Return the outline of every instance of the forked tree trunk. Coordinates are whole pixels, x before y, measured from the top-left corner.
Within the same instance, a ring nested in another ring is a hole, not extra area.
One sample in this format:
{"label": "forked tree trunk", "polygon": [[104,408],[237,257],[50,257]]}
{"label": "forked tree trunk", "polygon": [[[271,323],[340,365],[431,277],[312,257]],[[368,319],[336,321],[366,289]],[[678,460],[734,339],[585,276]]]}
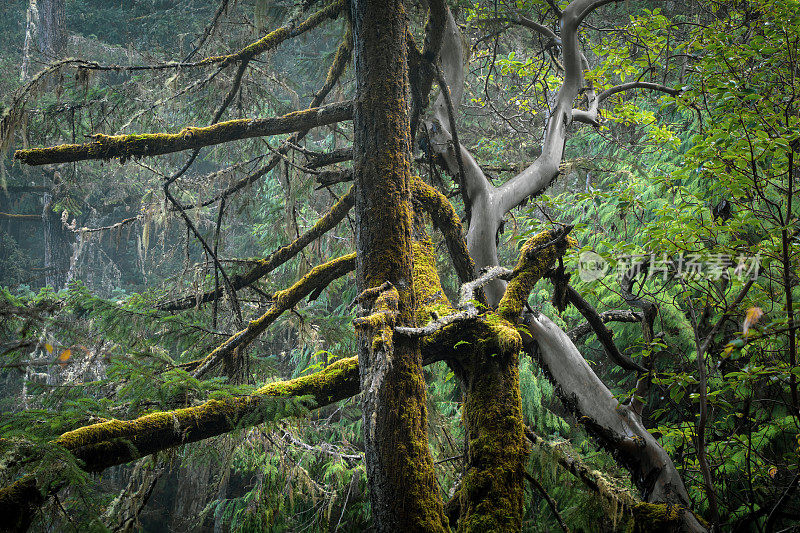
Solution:
{"label": "forked tree trunk", "polygon": [[[578,39],[579,28],[584,18],[596,8],[616,0],[573,0],[563,11],[560,34],[565,71],[564,80],[548,120],[541,155],[525,170],[501,186],[493,187],[471,154],[462,146],[458,147],[464,167],[464,183],[471,206],[467,245],[477,270],[498,264],[496,233],[504,216],[526,198],[541,191],[558,176],[559,165],[563,159],[567,128],[573,121],[597,123],[599,101],[610,91],[597,95],[584,81],[584,61]],[[619,408],[608,389],[589,367],[563,332],[548,320],[527,317],[530,332],[546,355],[540,361],[548,372],[562,398],[599,438],[602,444],[613,451],[629,471],[646,501],[661,504],[679,504],[678,528],[688,531],[705,531],[688,508],[690,503],[686,490],[674,465],[658,442],[645,429],[638,414]],[[444,74],[451,91],[453,106],[457,108],[463,91],[464,75],[459,28],[448,12],[441,51]],[[454,176],[459,170],[445,99],[441,96],[434,102],[432,117],[426,124],[434,152],[442,157]],[[504,282],[497,280],[484,288],[489,304],[496,305],[504,294]],[[498,373],[507,390],[520,387],[512,372]],[[574,101],[584,88],[590,103],[588,110],[573,109]],[[535,23],[536,30],[554,38],[552,31]]]}
{"label": "forked tree trunk", "polygon": [[393,325],[414,326],[414,303],[412,271],[412,226],[407,57],[406,43],[407,19],[401,0],[355,0],[351,2],[357,89],[354,123],[354,174],[356,186],[357,268],[359,290],[377,289],[361,304],[367,313],[373,313],[358,329],[359,358],[364,416],[365,457],[373,515],[378,531],[444,531],[448,528],[429,450],[427,437],[426,386],[423,378],[420,347],[417,340],[392,334]]}

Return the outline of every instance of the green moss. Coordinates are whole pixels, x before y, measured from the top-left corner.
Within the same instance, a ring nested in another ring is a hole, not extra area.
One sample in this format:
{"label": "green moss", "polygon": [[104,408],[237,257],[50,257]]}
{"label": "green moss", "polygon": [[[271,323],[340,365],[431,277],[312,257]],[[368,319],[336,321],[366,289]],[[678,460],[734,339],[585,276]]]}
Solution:
{"label": "green moss", "polygon": [[[520,531],[523,511],[523,481],[524,466],[528,453],[528,448],[524,433],[516,352],[500,358],[492,350],[491,345],[487,343],[476,351],[474,364],[466,378],[467,395],[464,407],[464,419],[468,434],[468,470],[462,481],[461,500],[461,516],[458,527],[458,531]],[[490,332],[507,326],[496,325],[488,327]],[[499,342],[495,341],[495,349],[499,348]]]}
{"label": "green moss", "polygon": [[[668,504],[658,504],[642,502],[638,502],[633,506],[632,513],[633,517],[626,528],[634,533],[669,532],[678,532],[683,530],[682,526],[683,522],[682,517],[685,513],[691,513],[691,511],[681,506]],[[698,517],[701,524],[707,527],[707,523]]]}
{"label": "green moss", "polygon": [[388,284],[376,297],[369,316],[355,319],[353,323],[356,328],[362,328],[368,330],[368,334],[372,334],[371,348],[373,352],[384,348],[388,358],[392,356],[393,346],[392,342],[393,330],[398,313],[399,299],[399,293],[393,285]]}
{"label": "green moss", "polygon": [[472,280],[474,276],[474,263],[468,251],[463,234],[463,228],[459,216],[448,199],[436,189],[426,183],[418,176],[412,178],[411,185],[414,201],[430,214],[435,226],[442,232],[456,271],[462,283]]}
{"label": "green moss", "polygon": [[516,323],[522,312],[528,296],[536,283],[549,269],[553,267],[558,257],[562,255],[568,246],[577,245],[576,241],[569,236],[555,243],[548,245],[557,235],[555,229],[541,233],[528,240],[521,250],[517,265],[514,270],[515,276],[509,283],[505,293],[498,305],[498,313],[508,321]]}
{"label": "green moss", "polygon": [[437,269],[433,245],[430,239],[412,242],[413,262],[413,279],[415,295],[417,304],[416,321],[418,325],[424,325],[432,319],[432,312],[439,316],[444,316],[456,313],[443,291]]}
{"label": "green moss", "polygon": [[318,25],[328,18],[334,18],[342,9],[344,5],[344,0],[337,0],[319,11],[309,16],[306,20],[294,27],[290,26],[284,26],[272,31],[262,38],[233,54],[220,56],[213,56],[206,58],[199,62],[200,65],[211,64],[220,64],[227,65],[239,60],[252,58],[275,47],[287,39],[305,32]]}
{"label": "green moss", "polygon": [[522,347],[522,339],[520,334],[514,324],[502,317],[497,313],[489,313],[482,318],[489,328],[490,334],[486,339],[489,343],[494,344],[499,353],[506,357],[514,357],[518,354]]}
{"label": "green moss", "polygon": [[316,289],[325,287],[331,280],[355,269],[356,254],[352,253],[316,266],[292,286],[273,295],[274,303],[263,315],[249,322],[246,328],[234,334],[205,357],[195,368],[202,368],[213,361],[217,361],[233,352],[236,347],[240,349],[251,342],[264,331],[284,312]]}
{"label": "green moss", "polygon": [[199,406],[149,414],[131,421],[111,420],[77,429],[64,434],[53,442],[63,446],[85,461],[87,470],[98,471],[108,466],[120,464],[157,451],[188,442],[193,442],[224,433],[242,425],[250,425],[262,422],[265,418],[280,413],[282,417],[297,414],[297,410],[277,411],[264,408],[266,399],[282,397],[309,397],[310,401],[319,406],[352,396],[359,391],[358,361],[356,357],[336,361],[320,372],[286,381],[269,383],[248,396],[207,401]]}

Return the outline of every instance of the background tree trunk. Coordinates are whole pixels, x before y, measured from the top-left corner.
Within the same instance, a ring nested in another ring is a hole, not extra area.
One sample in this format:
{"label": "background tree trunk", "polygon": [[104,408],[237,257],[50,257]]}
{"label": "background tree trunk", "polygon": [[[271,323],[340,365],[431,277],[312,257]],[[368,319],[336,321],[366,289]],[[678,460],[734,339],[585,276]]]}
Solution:
{"label": "background tree trunk", "polygon": [[63,57],[66,51],[67,35],[65,21],[65,0],[30,0],[27,15],[27,20],[21,71],[21,80],[26,80],[40,68],[35,63],[39,61],[48,63]]}

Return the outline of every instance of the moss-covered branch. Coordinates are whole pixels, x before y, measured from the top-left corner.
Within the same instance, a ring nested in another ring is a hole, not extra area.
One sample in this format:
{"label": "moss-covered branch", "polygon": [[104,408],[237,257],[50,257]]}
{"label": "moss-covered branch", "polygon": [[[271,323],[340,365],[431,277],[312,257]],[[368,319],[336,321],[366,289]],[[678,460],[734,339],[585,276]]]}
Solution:
{"label": "moss-covered branch", "polygon": [[208,57],[196,63],[197,66],[216,64],[227,65],[238,61],[249,60],[256,56],[274,48],[286,40],[302,34],[316,27],[329,18],[333,19],[337,17],[345,4],[344,0],[335,0],[326,7],[314,13],[299,24],[289,23],[272,31],[257,41],[232,54]]}
{"label": "moss-covered branch", "polygon": [[504,294],[498,305],[498,314],[506,320],[516,323],[526,305],[528,296],[537,281],[542,278],[547,271],[554,266],[556,260],[565,252],[566,248],[577,242],[567,234],[573,227],[567,227],[540,233],[528,240],[521,250],[518,262],[514,270],[514,278],[510,281]]}
{"label": "moss-covered branch", "polygon": [[[343,219],[353,206],[354,200],[354,192],[352,187],[334,206],[307,231],[292,242],[278,249],[268,257],[259,261],[250,271],[242,275],[231,276],[231,285],[236,290],[248,286],[269,273],[295,256],[309,244],[336,226]],[[217,291],[209,291],[197,296],[190,296],[160,305],[158,309],[166,311],[173,311],[191,308],[199,304],[208,302],[221,297],[224,292],[220,287]]]}
{"label": "moss-covered branch", "polygon": [[[99,472],[108,467],[125,463],[161,450],[223,434],[238,428],[251,426],[270,420],[299,413],[296,409],[285,409],[276,399],[309,397],[308,406],[320,407],[356,395],[359,389],[358,362],[356,356],[336,361],[320,372],[286,381],[269,383],[247,396],[208,401],[198,406],[150,414],[129,421],[113,420],[80,428],[64,434],[53,442],[64,447],[82,461],[83,468],[90,472]],[[34,508],[43,500],[34,477],[29,475],[10,486],[0,489],[0,531],[26,530]]]}
{"label": "moss-covered branch", "polygon": [[613,361],[623,369],[646,373],[647,369],[642,366],[620,352],[613,339],[613,334],[605,325],[598,312],[572,287],[568,285],[566,287],[566,301],[574,305],[587,321],[603,346],[606,352]]}
{"label": "moss-covered branch", "polygon": [[35,166],[97,159],[102,160],[120,158],[123,162],[132,157],[154,156],[223,143],[236,140],[295,132],[352,119],[352,102],[348,101],[293,112],[279,117],[251,119],[240,119],[223,122],[207,127],[188,127],[175,134],[164,133],[120,135],[112,136],[96,134],[93,142],[82,144],[68,144],[52,147],[17,150],[13,156],[22,163]]}
{"label": "moss-covered branch", "polygon": [[75,65],[79,70],[94,71],[128,72],[157,71],[175,69],[182,69],[212,65],[225,66],[238,62],[250,60],[257,56],[275,48],[286,40],[300,35],[320,25],[327,19],[333,19],[337,18],[345,4],[344,0],[335,0],[322,9],[312,14],[299,24],[294,20],[270,32],[260,39],[230,54],[210,56],[197,61],[175,61],[146,65],[129,65],[101,64],[96,62],[70,58],[50,65],[44,72],[48,73],[63,65]]}
{"label": "moss-covered branch", "polygon": [[[99,471],[112,465],[121,464],[172,446],[201,440],[228,432],[236,428],[258,424],[275,414],[275,409],[270,407],[270,399],[311,396],[312,406],[319,407],[358,394],[357,359],[352,357],[337,361],[320,372],[286,381],[268,383],[249,396],[207,401],[199,406],[152,414],[130,421],[113,420],[81,428],[64,434],[54,442],[63,446],[84,462],[87,471]],[[298,412],[289,410],[284,416],[289,416]]]}
{"label": "moss-covered branch", "polygon": [[411,182],[413,198],[415,202],[420,204],[431,216],[434,224],[442,233],[455,268],[461,282],[466,283],[474,278],[475,265],[468,251],[463,232],[461,221],[451,203],[446,197],[433,187],[425,182],[419,177],[414,177]]}
{"label": "moss-covered branch", "polygon": [[335,279],[355,269],[356,254],[352,253],[335,259],[315,267],[296,283],[287,289],[278,292],[273,295],[275,300],[272,306],[262,315],[258,318],[249,322],[246,328],[236,333],[205,357],[197,366],[194,371],[194,376],[201,377],[222,360],[232,354],[235,349],[240,349],[246,346],[271,325],[282,313],[291,308],[308,295],[322,290]]}
{"label": "moss-covered branch", "polygon": [[496,531],[518,531],[522,527],[525,465],[529,449],[525,439],[519,380],[518,356],[522,346],[522,338],[516,327],[530,292],[535,284],[554,264],[570,243],[568,228],[542,232],[530,239],[521,250],[519,261],[497,310],[486,314],[474,327],[473,350],[469,358],[462,358],[453,369],[459,376],[466,392],[463,413],[467,434],[467,469],[461,481],[458,530],[473,532]]}
{"label": "moss-covered branch", "polygon": [[[619,310],[610,310],[599,313],[599,317],[603,324],[614,321],[621,322],[634,323],[641,322],[643,318],[642,313],[624,309]],[[568,336],[576,345],[579,340],[593,331],[593,328],[587,321],[566,332]]]}
{"label": "moss-covered branch", "polygon": [[660,504],[644,502],[634,497],[627,489],[615,486],[602,472],[591,468],[582,460],[570,451],[569,447],[561,443],[547,441],[526,427],[525,433],[529,441],[544,453],[552,454],[559,464],[599,497],[614,523],[622,530],[644,533],[654,531],[682,531],[683,517],[684,513],[691,513],[691,510],[679,505]]}
{"label": "moss-covered branch", "polygon": [[7,218],[15,220],[37,220],[42,221],[42,214],[18,214],[12,213],[0,212],[0,218]]}

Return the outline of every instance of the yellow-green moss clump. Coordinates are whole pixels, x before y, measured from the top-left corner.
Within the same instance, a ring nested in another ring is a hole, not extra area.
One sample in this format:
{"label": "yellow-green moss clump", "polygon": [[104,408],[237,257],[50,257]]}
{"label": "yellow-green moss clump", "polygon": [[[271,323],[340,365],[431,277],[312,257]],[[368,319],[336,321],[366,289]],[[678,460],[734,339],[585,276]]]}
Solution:
{"label": "yellow-green moss clump", "polygon": [[495,340],[487,338],[478,345],[468,372],[463,377],[467,391],[463,414],[468,436],[468,462],[460,493],[461,516],[457,530],[483,533],[489,531],[520,531],[523,512],[524,467],[529,451],[524,431],[517,361],[519,346],[519,334],[506,322],[493,320],[487,325]]}
{"label": "yellow-green moss clump", "polygon": [[389,358],[392,353],[392,347],[393,331],[398,314],[399,300],[399,292],[391,283],[387,282],[372,293],[375,299],[371,309],[371,315],[354,319],[353,323],[356,328],[369,329],[372,336],[371,348],[374,353],[384,347]]}
{"label": "yellow-green moss clump", "polygon": [[440,192],[417,176],[412,178],[411,185],[414,201],[429,213],[434,224],[443,234],[455,268],[461,282],[466,283],[474,278],[474,262],[469,254],[463,234],[463,228],[459,216],[448,199]]}
{"label": "yellow-green moss clump", "polygon": [[550,230],[538,234],[526,242],[521,250],[518,262],[514,270],[515,276],[509,283],[505,293],[498,305],[498,314],[510,322],[516,322],[521,314],[527,301],[528,296],[536,283],[555,263],[568,247],[577,245],[576,241],[568,236],[558,239],[561,230]]}
{"label": "yellow-green moss clump", "polygon": [[[633,506],[632,513],[633,517],[626,526],[626,531],[634,533],[643,533],[660,532],[667,533],[683,531],[683,526],[684,522],[683,517],[685,513],[692,513],[692,511],[684,507],[665,503],[661,504],[638,502]],[[695,516],[704,528],[709,526],[702,518]]]}
{"label": "yellow-green moss clump", "polygon": [[486,348],[488,350],[494,350],[500,355],[507,357],[513,357],[517,355],[522,347],[522,338],[515,324],[502,317],[497,313],[489,313],[483,319],[490,331],[490,336],[486,338],[489,344]]}
{"label": "yellow-green moss clump", "polygon": [[432,241],[428,238],[421,241],[412,242],[413,260],[413,279],[415,295],[417,304],[416,319],[418,325],[422,326],[437,316],[446,316],[457,312],[452,306],[442,289],[439,275],[436,266],[436,260]]}

